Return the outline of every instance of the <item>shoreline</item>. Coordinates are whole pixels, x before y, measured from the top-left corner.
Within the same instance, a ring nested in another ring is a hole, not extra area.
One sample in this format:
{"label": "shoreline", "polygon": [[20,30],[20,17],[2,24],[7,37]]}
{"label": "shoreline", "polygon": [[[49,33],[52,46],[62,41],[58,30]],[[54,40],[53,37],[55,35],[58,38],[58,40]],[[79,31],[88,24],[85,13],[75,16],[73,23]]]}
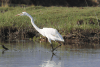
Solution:
{"label": "shoreline", "polygon": [[[69,33],[66,33],[66,35],[62,35],[63,39],[64,37],[65,42],[62,44],[77,44],[83,42],[91,43],[89,42],[93,43],[97,43],[100,42],[100,31],[99,33],[100,30],[99,29],[95,29],[89,30],[91,29],[87,30],[89,29],[86,30],[78,29],[77,30],[73,30]],[[38,40],[42,41],[47,42],[47,41],[46,37],[42,37],[42,35],[39,34],[34,28],[26,28],[22,29],[12,28],[7,27],[9,28],[5,27],[7,28],[1,29],[0,30],[0,38],[4,40],[14,40],[18,39],[21,40],[30,38],[35,41]],[[39,37],[41,36],[41,38]]]}

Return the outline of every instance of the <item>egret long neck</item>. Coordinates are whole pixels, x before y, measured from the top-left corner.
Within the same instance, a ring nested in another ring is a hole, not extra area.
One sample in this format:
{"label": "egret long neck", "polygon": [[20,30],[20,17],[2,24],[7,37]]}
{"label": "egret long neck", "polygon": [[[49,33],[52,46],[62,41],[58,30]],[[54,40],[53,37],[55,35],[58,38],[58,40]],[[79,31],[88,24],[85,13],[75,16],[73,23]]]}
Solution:
{"label": "egret long neck", "polygon": [[35,29],[39,32],[40,28],[39,28],[34,24],[33,17],[31,15],[27,14],[27,15],[31,20],[31,22]]}

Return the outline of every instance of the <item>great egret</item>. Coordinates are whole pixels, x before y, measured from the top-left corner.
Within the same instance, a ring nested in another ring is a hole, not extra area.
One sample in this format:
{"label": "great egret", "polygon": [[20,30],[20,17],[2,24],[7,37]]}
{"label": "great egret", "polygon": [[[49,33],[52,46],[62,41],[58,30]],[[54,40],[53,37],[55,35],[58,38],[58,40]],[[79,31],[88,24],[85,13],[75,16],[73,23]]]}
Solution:
{"label": "great egret", "polygon": [[[26,12],[22,12],[22,13],[15,15],[17,16],[21,16],[25,15],[29,17],[31,20],[31,22],[34,27],[39,33],[48,38],[49,43],[50,42],[52,49],[53,52],[57,47],[55,48],[53,48],[51,41],[51,40],[56,41],[60,41],[64,42],[64,39],[63,38],[56,29],[52,28],[45,28],[41,29],[39,28],[34,24],[33,17]],[[60,43],[60,45],[58,47],[62,45]]]}

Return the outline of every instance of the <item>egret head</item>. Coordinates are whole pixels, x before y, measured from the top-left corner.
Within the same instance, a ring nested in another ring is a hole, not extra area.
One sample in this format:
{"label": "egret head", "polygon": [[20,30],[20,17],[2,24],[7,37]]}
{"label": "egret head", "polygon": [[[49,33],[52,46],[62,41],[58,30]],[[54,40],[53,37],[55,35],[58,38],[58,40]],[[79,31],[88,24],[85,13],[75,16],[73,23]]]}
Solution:
{"label": "egret head", "polygon": [[22,13],[15,15],[18,16],[23,16],[29,14],[26,12],[22,12]]}

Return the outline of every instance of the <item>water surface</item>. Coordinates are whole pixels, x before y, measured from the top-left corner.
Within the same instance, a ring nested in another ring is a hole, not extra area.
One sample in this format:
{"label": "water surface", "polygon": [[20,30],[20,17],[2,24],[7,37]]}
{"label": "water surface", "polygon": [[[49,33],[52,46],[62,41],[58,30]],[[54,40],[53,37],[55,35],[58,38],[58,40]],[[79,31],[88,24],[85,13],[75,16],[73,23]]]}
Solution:
{"label": "water surface", "polygon": [[49,45],[45,43],[46,44],[41,44],[37,42],[30,41],[20,40],[22,41],[18,41],[15,43],[16,42],[12,43],[14,42],[10,43],[12,42],[8,43],[3,43],[5,46],[9,48],[10,49],[6,51],[1,48],[1,45],[0,48],[0,67],[99,67],[100,65],[100,49],[98,48],[71,48],[67,46],[67,47],[63,45],[62,47],[57,49],[58,50],[53,53],[49,50],[51,49],[50,46],[51,45]]}

